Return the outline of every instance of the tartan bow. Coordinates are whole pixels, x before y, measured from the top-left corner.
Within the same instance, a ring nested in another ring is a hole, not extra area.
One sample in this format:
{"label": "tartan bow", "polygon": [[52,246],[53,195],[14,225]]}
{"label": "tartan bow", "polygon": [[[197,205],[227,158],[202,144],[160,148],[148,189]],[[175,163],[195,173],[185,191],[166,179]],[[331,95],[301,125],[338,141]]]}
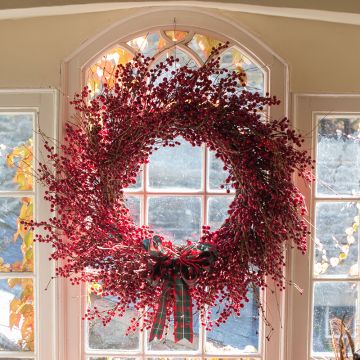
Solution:
{"label": "tartan bow", "polygon": [[166,318],[166,312],[171,293],[172,291],[175,299],[174,308],[174,335],[175,343],[184,338],[193,343],[193,329],[192,300],[189,292],[189,288],[193,287],[201,272],[209,269],[211,264],[215,261],[216,253],[214,246],[210,244],[195,243],[179,248],[177,253],[164,248],[160,237],[155,236],[151,239],[144,239],[143,245],[155,262],[151,277],[153,281],[165,280],[162,292],[150,333],[149,342],[156,338],[161,339],[163,334]]}

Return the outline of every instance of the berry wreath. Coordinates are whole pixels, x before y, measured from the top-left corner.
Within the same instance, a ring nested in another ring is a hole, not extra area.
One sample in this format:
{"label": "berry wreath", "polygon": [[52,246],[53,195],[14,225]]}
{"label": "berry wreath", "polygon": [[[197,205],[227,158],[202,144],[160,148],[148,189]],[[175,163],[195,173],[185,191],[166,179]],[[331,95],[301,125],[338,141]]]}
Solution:
{"label": "berry wreath", "polygon": [[[193,341],[192,322],[193,303],[202,315],[206,309],[221,304],[222,311],[214,322],[210,316],[202,316],[202,322],[208,329],[225,321],[232,314],[239,315],[246,301],[249,288],[266,288],[266,277],[272,278],[282,291],[286,284],[283,274],[286,244],[305,253],[308,230],[303,216],[306,212],[304,198],[292,181],[295,174],[310,182],[312,161],[306,151],[300,149],[303,138],[289,127],[288,119],[264,121],[260,114],[264,108],[279,104],[277,98],[250,92],[244,89],[245,74],[220,68],[218,55],[228,44],[214,48],[206,63],[198,69],[176,66],[178,60],[171,57],[154,68],[149,68],[150,60],[139,54],[128,64],[118,66],[114,75],[114,84],[111,88],[105,84],[104,92],[94,98],[87,86],[71,101],[76,111],[76,121],[66,123],[64,141],[60,146],[47,137],[44,145],[48,161],[40,163],[36,178],[46,187],[45,197],[56,214],[47,221],[31,222],[26,226],[45,230],[36,234],[36,241],[51,243],[54,249],[51,258],[59,261],[55,275],[67,278],[75,285],[85,281],[96,285],[91,288],[97,295],[115,297],[114,307],[104,314],[95,308],[88,309],[85,317],[92,319],[98,315],[106,325],[114,316],[122,316],[131,305],[141,314],[132,320],[128,330],[150,329],[150,340],[161,338],[173,315],[175,342],[184,338]],[[235,195],[228,211],[228,217],[220,228],[212,231],[208,226],[203,226],[203,233],[198,242],[176,245],[145,226],[135,226],[124,201],[124,188],[134,183],[141,166],[149,161],[149,156],[161,146],[176,146],[179,135],[195,147],[204,144],[222,160],[229,174],[224,185],[228,190],[235,189]]]}

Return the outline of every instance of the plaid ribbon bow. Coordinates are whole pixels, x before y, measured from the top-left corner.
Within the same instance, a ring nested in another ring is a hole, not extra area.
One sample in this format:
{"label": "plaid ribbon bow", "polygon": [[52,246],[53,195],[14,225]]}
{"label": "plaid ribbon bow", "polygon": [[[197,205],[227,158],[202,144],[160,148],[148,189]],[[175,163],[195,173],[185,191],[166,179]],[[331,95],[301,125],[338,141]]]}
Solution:
{"label": "plaid ribbon bow", "polygon": [[210,265],[215,261],[216,253],[214,246],[210,244],[193,244],[180,248],[179,253],[169,252],[163,247],[160,237],[154,235],[153,239],[144,239],[143,244],[144,248],[149,252],[155,263],[151,277],[153,281],[165,280],[164,282],[163,289],[151,329],[149,340],[150,342],[156,338],[161,339],[163,334],[166,318],[166,312],[171,292],[173,292],[175,300],[174,309],[174,337],[176,343],[184,338],[192,343],[193,336],[192,300],[188,289],[195,285],[197,279],[202,271],[209,269]]}

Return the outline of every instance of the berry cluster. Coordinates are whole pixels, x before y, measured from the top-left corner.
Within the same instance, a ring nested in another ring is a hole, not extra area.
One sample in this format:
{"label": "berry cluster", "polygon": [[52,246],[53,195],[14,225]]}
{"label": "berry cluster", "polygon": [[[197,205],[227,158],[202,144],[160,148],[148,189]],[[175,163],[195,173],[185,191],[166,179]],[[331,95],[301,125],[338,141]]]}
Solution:
{"label": "berry cluster", "polygon": [[[105,85],[103,93],[95,97],[86,86],[72,101],[77,115],[76,121],[66,124],[64,142],[58,149],[49,142],[45,145],[48,161],[40,164],[38,179],[47,189],[45,196],[55,214],[47,222],[30,222],[28,226],[45,230],[36,235],[38,241],[51,243],[54,249],[51,258],[58,261],[57,276],[68,277],[73,284],[84,282],[102,284],[92,289],[103,296],[113,296],[116,300],[114,308],[103,314],[95,308],[88,311],[86,318],[101,317],[105,325],[115,316],[122,316],[131,305],[140,311],[142,319],[134,318],[129,330],[150,328],[165,280],[152,281],[154,261],[142,243],[156,234],[146,226],[135,226],[124,201],[124,188],[134,183],[142,165],[148,163],[150,155],[160,146],[176,146],[176,137],[181,136],[195,147],[204,144],[219,157],[230,174],[223,186],[235,189],[235,196],[228,211],[228,218],[218,230],[212,230],[205,225],[199,242],[214,245],[218,254],[208,271],[203,271],[189,290],[198,310],[221,304],[221,311],[216,321],[204,316],[203,321],[209,329],[224,322],[232,314],[240,315],[250,287],[266,287],[265,277],[271,278],[283,290],[285,286],[283,268],[285,264],[284,245],[294,246],[305,253],[308,231],[304,218],[306,210],[303,196],[293,182],[294,174],[310,182],[312,162],[307,152],[299,149],[303,138],[289,128],[289,119],[265,121],[261,115],[265,109],[280,102],[277,98],[246,91],[243,86],[245,74],[221,68],[218,54],[227,44],[214,49],[208,61],[198,69],[178,65],[178,60],[172,57],[150,69],[150,59],[138,54],[131,63],[117,66],[113,88]],[[158,233],[169,256],[180,257],[184,248],[173,244]],[[173,298],[168,304],[167,314],[168,320],[173,311]]]}

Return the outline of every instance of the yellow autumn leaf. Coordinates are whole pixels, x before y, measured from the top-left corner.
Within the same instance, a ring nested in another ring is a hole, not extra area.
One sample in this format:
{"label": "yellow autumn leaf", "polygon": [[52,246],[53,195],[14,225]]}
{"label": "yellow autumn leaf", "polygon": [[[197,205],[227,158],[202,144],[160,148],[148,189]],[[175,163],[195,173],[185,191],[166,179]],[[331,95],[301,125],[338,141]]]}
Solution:
{"label": "yellow autumn leaf", "polygon": [[21,305],[21,301],[19,299],[15,298],[10,302],[10,311],[13,312],[17,312],[20,305]]}
{"label": "yellow autumn leaf", "polygon": [[29,261],[32,260],[33,260],[33,252],[32,248],[31,248],[27,250],[25,254],[25,259]]}
{"label": "yellow autumn leaf", "polygon": [[21,328],[21,332],[22,338],[29,349],[31,345],[30,344],[33,338],[33,318],[31,317],[27,317],[22,324]]}
{"label": "yellow autumn leaf", "polygon": [[15,327],[19,327],[19,323],[21,319],[21,314],[18,314],[14,312],[11,312],[9,317],[9,321],[10,331],[15,325]]}
{"label": "yellow autumn leaf", "polygon": [[21,304],[17,310],[17,313],[19,313],[23,315],[24,316],[30,316],[33,312],[33,306],[32,304],[24,303],[22,305]]}
{"label": "yellow autumn leaf", "polygon": [[20,296],[20,301],[22,301],[24,303],[28,301],[32,301],[33,299],[33,290],[32,286],[27,286],[22,292]]}
{"label": "yellow autumn leaf", "polygon": [[33,286],[33,284],[32,279],[26,278],[22,278],[21,280],[21,284],[24,289],[27,286]]}
{"label": "yellow autumn leaf", "polygon": [[340,260],[345,260],[347,258],[347,254],[344,252],[340,252],[339,257]]}
{"label": "yellow autumn leaf", "polygon": [[23,263],[19,261],[16,261],[10,265],[12,273],[13,272],[18,272],[22,271]]}
{"label": "yellow autumn leaf", "polygon": [[235,70],[238,74],[242,74],[241,77],[241,84],[242,86],[246,86],[247,82],[247,76],[245,71],[242,67],[241,65],[236,65]]}
{"label": "yellow autumn leaf", "polygon": [[174,30],[176,31],[170,30],[166,31],[165,32],[166,36],[170,39],[175,42],[180,41],[184,39],[185,39],[188,34],[189,33],[184,31],[180,31]]}
{"label": "yellow autumn leaf", "polygon": [[25,235],[24,238],[24,242],[27,247],[29,247],[33,245],[33,232],[28,230]]}
{"label": "yellow autumn leaf", "polygon": [[[18,184],[18,190],[28,190],[32,189],[32,184],[33,180],[31,171],[33,158],[32,151],[32,139],[29,139],[27,143],[19,146],[13,149],[11,153],[7,155],[6,160],[6,165],[12,168],[17,166],[17,168],[13,181]],[[14,160],[18,159],[17,164]]]}
{"label": "yellow autumn leaf", "polygon": [[21,283],[21,279],[17,278],[10,278],[12,279],[8,279],[8,285],[11,289],[12,288],[17,285],[20,285]]}

